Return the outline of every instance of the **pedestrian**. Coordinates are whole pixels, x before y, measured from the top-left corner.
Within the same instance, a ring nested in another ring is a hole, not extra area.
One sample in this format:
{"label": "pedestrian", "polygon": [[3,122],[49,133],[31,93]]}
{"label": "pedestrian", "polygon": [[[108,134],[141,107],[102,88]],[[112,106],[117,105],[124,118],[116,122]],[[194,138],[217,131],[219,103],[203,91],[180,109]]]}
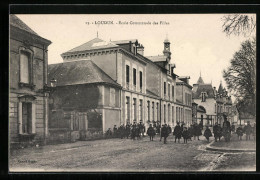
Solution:
{"label": "pedestrian", "polygon": [[201,134],[202,136],[201,127],[201,126],[196,123],[195,122],[194,129],[194,136],[195,134],[194,140],[196,136],[198,140],[200,140],[199,137]]}
{"label": "pedestrian", "polygon": [[175,142],[176,144],[176,139],[178,139],[178,143],[180,143],[180,139],[182,135],[182,130],[181,129],[180,124],[178,121],[177,124],[174,129],[173,135],[175,136]]}
{"label": "pedestrian", "polygon": [[252,132],[254,133],[252,133],[255,141],[256,139],[256,123],[254,121],[254,125],[252,129],[254,130]]}
{"label": "pedestrian", "polygon": [[236,134],[238,135],[238,139],[241,140],[242,140],[243,132],[242,126],[240,125],[236,130]]}
{"label": "pedestrian", "polygon": [[130,125],[128,121],[127,124],[125,128],[125,136],[128,140],[130,133]]}
{"label": "pedestrian", "polygon": [[188,129],[188,138],[191,142],[192,141],[193,133],[193,126],[192,123]]}
{"label": "pedestrian", "polygon": [[152,124],[150,124],[149,129],[148,127],[147,133],[150,138],[150,142],[151,140],[152,142],[155,135],[155,130],[152,126]]}
{"label": "pedestrian", "polygon": [[188,132],[187,127],[184,127],[183,125],[182,137],[183,135],[184,143],[187,143],[187,140],[189,136],[188,137]]}
{"label": "pedestrian", "polygon": [[132,126],[131,135],[131,139],[135,140],[137,127],[135,121],[134,124]]}
{"label": "pedestrian", "polygon": [[221,128],[218,124],[217,121],[213,127],[213,131],[215,140],[215,142],[217,142],[217,138],[218,140],[218,137],[220,142],[221,132]]}
{"label": "pedestrian", "polygon": [[206,128],[204,132],[204,136],[205,136],[208,142],[209,142],[209,137],[213,136],[212,135],[211,131],[207,125]]}
{"label": "pedestrian", "polygon": [[247,121],[247,125],[244,127],[244,131],[246,135],[246,140],[250,140],[250,136],[252,132],[252,128],[250,124],[250,121]]}
{"label": "pedestrian", "polygon": [[106,138],[111,138],[112,137],[112,133],[111,128],[107,128],[109,129],[106,131]]}
{"label": "pedestrian", "polygon": [[113,132],[113,137],[116,138],[117,136],[117,130],[118,130],[116,126],[117,125],[114,125]]}
{"label": "pedestrian", "polygon": [[166,124],[162,127],[161,132],[161,137],[165,138],[164,139],[164,144],[166,144],[167,138],[169,134],[168,135],[168,131],[167,124]]}
{"label": "pedestrian", "polygon": [[223,123],[222,130],[222,134],[224,137],[226,142],[230,141],[231,133],[231,127],[230,123],[227,119],[227,115],[225,114],[223,114],[224,122]]}
{"label": "pedestrian", "polygon": [[141,121],[139,127],[140,128],[140,132],[142,136],[143,137],[144,137],[145,127],[143,123]]}

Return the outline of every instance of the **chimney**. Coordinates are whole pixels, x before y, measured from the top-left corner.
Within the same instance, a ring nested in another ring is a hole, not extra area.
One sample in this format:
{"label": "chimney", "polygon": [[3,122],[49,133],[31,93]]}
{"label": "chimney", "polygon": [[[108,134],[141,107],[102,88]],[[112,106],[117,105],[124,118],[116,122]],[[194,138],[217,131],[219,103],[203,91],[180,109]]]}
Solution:
{"label": "chimney", "polygon": [[137,48],[137,53],[143,56],[144,56],[144,48],[142,44],[140,44]]}

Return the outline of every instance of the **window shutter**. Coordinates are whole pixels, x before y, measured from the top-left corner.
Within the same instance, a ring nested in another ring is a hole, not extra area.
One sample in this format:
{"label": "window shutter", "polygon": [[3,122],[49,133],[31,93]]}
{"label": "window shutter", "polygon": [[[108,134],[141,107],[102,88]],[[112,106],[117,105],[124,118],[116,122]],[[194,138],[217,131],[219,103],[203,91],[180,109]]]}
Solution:
{"label": "window shutter", "polygon": [[31,119],[32,123],[31,121],[32,125],[31,123],[32,130],[32,133],[36,133],[36,106],[33,102],[32,104],[32,112],[31,117],[32,115]]}
{"label": "window shutter", "polygon": [[18,122],[19,130],[19,134],[22,134],[22,102],[19,102],[18,105],[18,114],[19,112],[18,117]]}

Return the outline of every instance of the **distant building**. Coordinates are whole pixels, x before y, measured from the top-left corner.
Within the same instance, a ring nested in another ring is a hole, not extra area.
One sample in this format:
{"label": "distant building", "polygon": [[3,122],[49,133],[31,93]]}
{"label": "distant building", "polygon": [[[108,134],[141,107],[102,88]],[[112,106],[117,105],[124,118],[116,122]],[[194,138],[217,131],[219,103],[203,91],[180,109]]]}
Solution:
{"label": "distant building", "polygon": [[48,50],[48,47],[52,42],[41,37],[31,29],[15,15],[10,15],[10,64],[10,69],[9,80],[10,84],[9,99],[9,138],[11,146],[16,145],[25,146],[29,144],[40,143],[45,143],[48,138],[48,95],[44,90],[44,88],[47,83]]}
{"label": "distant building", "polygon": [[193,101],[199,106],[197,107],[201,106],[205,109],[206,113],[206,117],[205,119],[203,115],[203,120],[201,117],[203,124],[208,124],[212,125],[216,122],[222,124],[223,120],[223,116],[224,112],[227,116],[227,119],[231,122],[233,116],[232,111],[232,103],[231,96],[228,96],[228,92],[222,87],[222,83],[221,82],[217,91],[215,87],[212,87],[212,84],[208,84],[204,83],[204,82],[201,76],[200,76],[196,84],[193,85]]}

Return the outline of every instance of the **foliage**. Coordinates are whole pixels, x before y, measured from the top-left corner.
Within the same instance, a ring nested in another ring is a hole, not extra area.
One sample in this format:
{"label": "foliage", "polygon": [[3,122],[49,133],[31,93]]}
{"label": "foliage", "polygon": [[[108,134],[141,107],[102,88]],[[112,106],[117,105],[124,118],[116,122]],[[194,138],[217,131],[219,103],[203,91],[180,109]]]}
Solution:
{"label": "foliage", "polygon": [[223,22],[223,31],[228,35],[235,34],[233,35],[238,35],[243,34],[244,36],[248,36],[255,32],[256,28],[256,16],[254,15],[233,14],[232,14],[231,15],[227,15],[223,16],[222,20]]}
{"label": "foliage", "polygon": [[227,69],[223,71],[223,76],[227,84],[227,87],[236,98],[238,102],[239,106],[249,110],[251,115],[255,116],[255,112],[256,78],[256,39],[254,38],[251,40],[247,40],[242,43],[241,46],[240,50],[236,52],[231,60],[231,64]]}

